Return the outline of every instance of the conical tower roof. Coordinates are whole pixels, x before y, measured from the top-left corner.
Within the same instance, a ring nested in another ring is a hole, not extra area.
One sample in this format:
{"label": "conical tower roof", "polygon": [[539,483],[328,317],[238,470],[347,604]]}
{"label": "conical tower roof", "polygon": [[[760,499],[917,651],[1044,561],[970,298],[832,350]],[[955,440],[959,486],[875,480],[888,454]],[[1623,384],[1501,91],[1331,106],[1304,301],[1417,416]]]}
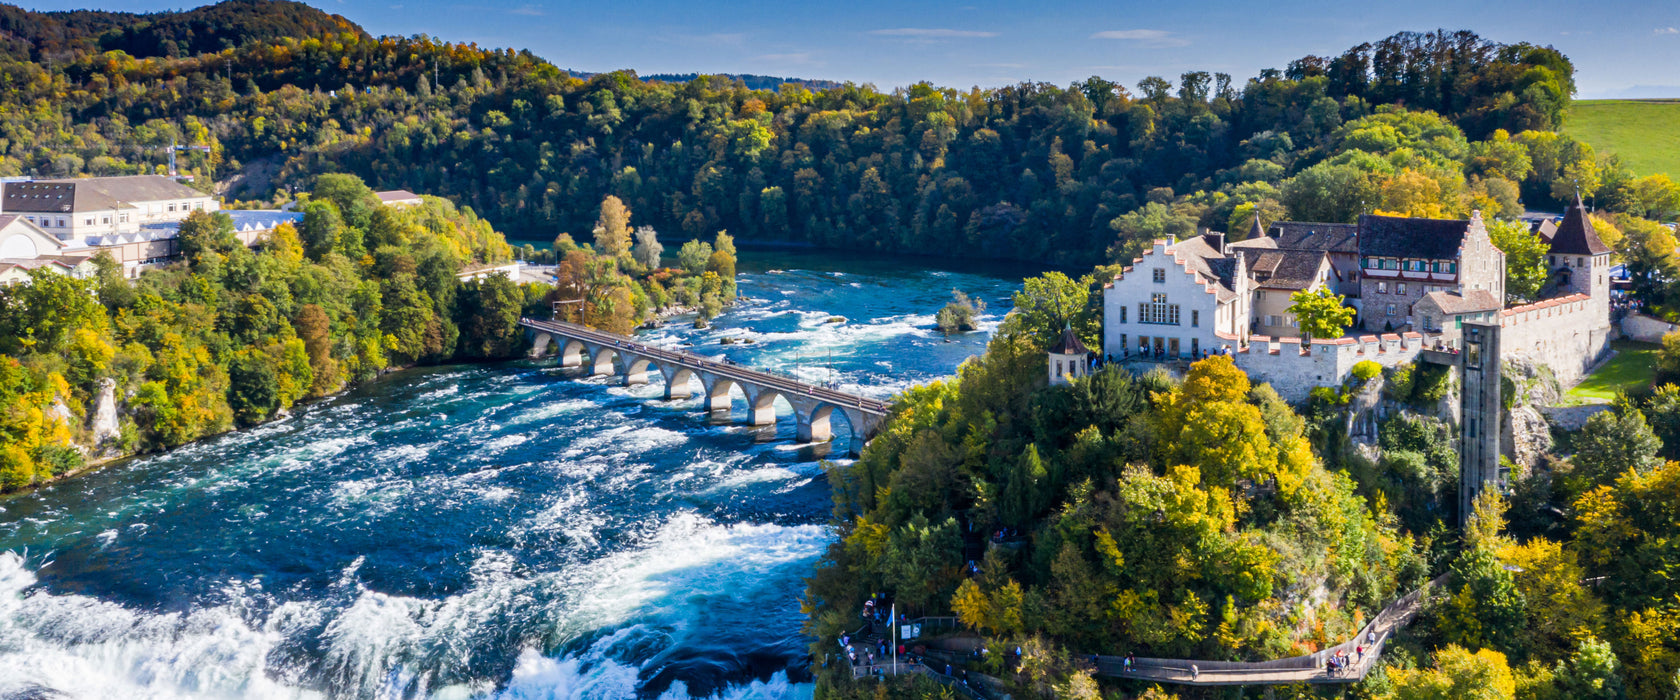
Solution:
{"label": "conical tower roof", "polygon": [[1611,252],[1611,250],[1598,236],[1578,194],[1568,208],[1562,221],[1552,238],[1550,252],[1554,254],[1567,255],[1597,255]]}
{"label": "conical tower roof", "polygon": [[1049,353],[1065,355],[1086,355],[1090,352],[1071,329],[1071,327],[1066,327],[1058,342],[1049,349]]}
{"label": "conical tower roof", "polygon": [[1254,239],[1261,238],[1266,236],[1265,230],[1261,223],[1258,213],[1253,219],[1250,230],[1248,234],[1248,239]]}

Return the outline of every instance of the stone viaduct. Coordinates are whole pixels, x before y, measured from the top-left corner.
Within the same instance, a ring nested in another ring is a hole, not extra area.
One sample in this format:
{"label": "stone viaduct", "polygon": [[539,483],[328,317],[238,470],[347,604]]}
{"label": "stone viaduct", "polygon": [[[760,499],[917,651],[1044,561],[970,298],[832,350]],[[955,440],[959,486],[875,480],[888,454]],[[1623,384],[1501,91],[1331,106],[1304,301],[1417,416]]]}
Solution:
{"label": "stone viaduct", "polygon": [[803,442],[821,442],[833,439],[831,417],[839,411],[851,427],[852,443],[845,449],[855,455],[880,427],[891,407],[887,402],[809,384],[784,376],[707,358],[692,353],[655,347],[621,336],[570,323],[523,318],[520,323],[533,337],[532,357],[542,357],[552,351],[558,354],[561,366],[583,368],[593,375],[617,375],[627,385],[648,383],[651,371],[663,376],[666,400],[693,397],[693,380],[700,380],[702,406],[709,411],[728,411],[731,407],[731,390],[739,386],[748,403],[748,423],[755,425],[772,425],[776,420],[774,401],[781,396],[792,408],[797,424],[797,438]]}

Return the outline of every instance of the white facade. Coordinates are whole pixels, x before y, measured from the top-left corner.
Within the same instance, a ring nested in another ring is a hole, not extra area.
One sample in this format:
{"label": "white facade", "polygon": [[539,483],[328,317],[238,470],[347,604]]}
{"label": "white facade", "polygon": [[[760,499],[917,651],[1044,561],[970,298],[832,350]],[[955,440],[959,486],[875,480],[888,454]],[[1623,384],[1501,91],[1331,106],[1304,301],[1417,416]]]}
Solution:
{"label": "white facade", "polygon": [[[1211,275],[1198,270],[1190,255],[1174,255],[1176,246],[1202,243],[1200,237],[1177,243],[1159,240],[1121,276],[1105,287],[1103,295],[1104,318],[1103,355],[1116,358],[1142,353],[1179,357],[1200,357],[1203,353],[1235,348],[1248,335],[1249,303],[1246,275],[1239,268],[1232,277],[1239,289],[1233,290]],[[1241,256],[1231,262],[1241,268]]]}
{"label": "white facade", "polygon": [[1048,355],[1049,379],[1050,384],[1068,384],[1073,379],[1089,375],[1088,359],[1082,355],[1064,354],[1051,351]]}

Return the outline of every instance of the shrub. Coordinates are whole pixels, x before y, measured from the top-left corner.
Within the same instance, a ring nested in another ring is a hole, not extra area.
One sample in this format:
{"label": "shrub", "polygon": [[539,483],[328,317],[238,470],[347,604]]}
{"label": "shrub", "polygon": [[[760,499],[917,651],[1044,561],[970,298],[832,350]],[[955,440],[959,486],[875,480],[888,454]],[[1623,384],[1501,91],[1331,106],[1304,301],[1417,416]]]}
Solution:
{"label": "shrub", "polygon": [[1382,373],[1382,367],[1377,362],[1366,360],[1355,364],[1352,369],[1352,375],[1362,383],[1370,381]]}

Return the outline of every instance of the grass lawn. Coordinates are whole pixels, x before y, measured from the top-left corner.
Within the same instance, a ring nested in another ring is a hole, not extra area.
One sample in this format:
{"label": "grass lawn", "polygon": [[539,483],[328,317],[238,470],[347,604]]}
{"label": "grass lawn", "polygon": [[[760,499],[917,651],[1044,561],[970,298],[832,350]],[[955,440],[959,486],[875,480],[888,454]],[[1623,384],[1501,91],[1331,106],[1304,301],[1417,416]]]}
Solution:
{"label": "grass lawn", "polygon": [[1662,100],[1577,100],[1572,103],[1566,114],[1564,132],[1591,145],[1599,155],[1614,153],[1620,155],[1624,163],[1638,176],[1665,173],[1680,180],[1680,99]]}
{"label": "grass lawn", "polygon": [[1615,357],[1592,373],[1565,395],[1565,402],[1572,404],[1609,402],[1621,390],[1648,385],[1654,380],[1656,355],[1659,345],[1629,341],[1614,341],[1613,346],[1617,353]]}

